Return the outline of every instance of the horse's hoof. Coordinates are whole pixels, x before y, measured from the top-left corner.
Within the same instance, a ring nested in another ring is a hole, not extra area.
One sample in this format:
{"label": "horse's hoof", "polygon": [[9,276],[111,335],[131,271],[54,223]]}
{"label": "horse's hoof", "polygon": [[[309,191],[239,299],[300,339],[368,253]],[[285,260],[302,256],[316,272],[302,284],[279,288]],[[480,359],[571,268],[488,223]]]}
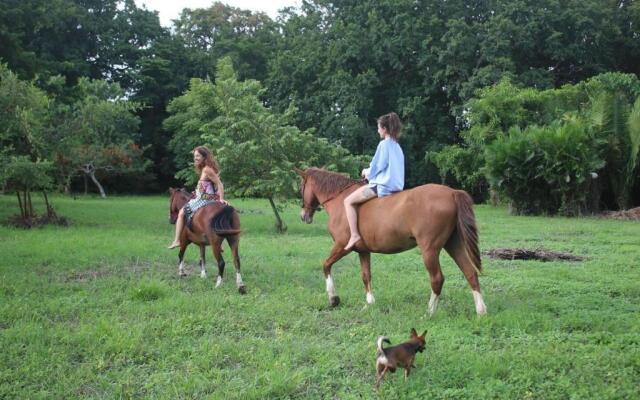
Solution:
{"label": "horse's hoof", "polygon": [[218,277],[216,283],[215,287],[217,288],[221,287],[223,283],[223,279],[220,277]]}
{"label": "horse's hoof", "polygon": [[238,288],[239,293],[243,295],[247,293],[246,287],[243,285]]}
{"label": "horse's hoof", "polygon": [[207,276],[206,272],[202,271],[204,272],[201,272],[200,277],[204,279],[204,278],[208,277]]}
{"label": "horse's hoof", "polygon": [[187,276],[186,272],[182,271],[181,271],[178,273],[179,277],[185,277]]}
{"label": "horse's hoof", "polygon": [[339,296],[335,296],[330,298],[330,303],[331,307],[336,307],[340,304],[340,300]]}

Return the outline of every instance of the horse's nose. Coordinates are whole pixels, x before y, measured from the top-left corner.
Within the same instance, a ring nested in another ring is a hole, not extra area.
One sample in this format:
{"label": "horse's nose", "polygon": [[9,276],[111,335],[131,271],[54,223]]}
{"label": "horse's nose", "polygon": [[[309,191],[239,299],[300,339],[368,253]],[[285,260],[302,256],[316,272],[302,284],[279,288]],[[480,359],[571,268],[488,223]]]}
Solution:
{"label": "horse's nose", "polygon": [[302,221],[308,224],[309,224],[312,222],[312,218],[304,208],[300,210],[300,217]]}

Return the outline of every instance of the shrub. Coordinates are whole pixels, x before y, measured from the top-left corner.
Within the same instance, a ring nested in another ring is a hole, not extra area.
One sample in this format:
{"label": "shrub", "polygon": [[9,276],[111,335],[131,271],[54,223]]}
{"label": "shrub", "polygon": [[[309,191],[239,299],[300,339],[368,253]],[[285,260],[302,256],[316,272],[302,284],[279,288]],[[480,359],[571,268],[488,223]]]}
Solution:
{"label": "shrub", "polygon": [[546,213],[552,214],[575,215],[588,209],[587,204],[591,174],[604,166],[602,155],[603,144],[596,137],[582,120],[570,117],[568,120],[545,127],[532,127],[524,131],[513,127],[508,134],[497,138],[486,150],[486,172],[493,187],[510,199],[514,212],[519,214]]}

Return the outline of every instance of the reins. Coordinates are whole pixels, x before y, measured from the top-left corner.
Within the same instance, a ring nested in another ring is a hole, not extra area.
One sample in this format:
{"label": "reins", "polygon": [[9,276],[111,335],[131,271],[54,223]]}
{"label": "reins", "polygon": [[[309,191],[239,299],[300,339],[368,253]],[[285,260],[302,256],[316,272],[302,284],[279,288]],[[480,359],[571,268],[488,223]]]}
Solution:
{"label": "reins", "polygon": [[359,181],[355,181],[348,185],[343,188],[337,192],[332,196],[325,200],[324,202],[320,203],[320,204],[323,208],[325,204],[339,196],[340,194],[354,185],[358,184],[359,183],[364,182],[364,180],[357,180]]}

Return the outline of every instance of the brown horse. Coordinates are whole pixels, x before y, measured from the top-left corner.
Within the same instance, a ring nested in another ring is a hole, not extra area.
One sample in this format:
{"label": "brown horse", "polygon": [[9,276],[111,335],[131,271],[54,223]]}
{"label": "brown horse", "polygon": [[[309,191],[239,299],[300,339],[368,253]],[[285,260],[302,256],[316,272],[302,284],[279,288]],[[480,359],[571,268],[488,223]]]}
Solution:
{"label": "brown horse", "polygon": [[[206,278],[205,263],[205,245],[211,245],[214,256],[217,262],[219,273],[215,287],[221,287],[223,280],[225,262],[222,256],[222,242],[226,239],[231,249],[236,273],[236,284],[240,294],[246,294],[246,289],[241,277],[240,268],[239,249],[240,223],[238,214],[234,208],[221,202],[216,202],[200,208],[193,214],[191,227],[186,225],[180,238],[179,265],[179,275],[184,277],[184,254],[188,245],[193,242],[200,247],[200,259],[201,277]],[[191,195],[183,189],[176,189],[170,188],[170,223],[175,224],[180,209],[191,199]]]}
{"label": "brown horse", "polygon": [[[419,246],[424,263],[430,277],[432,291],[428,310],[432,315],[436,310],[444,280],[439,261],[439,255],[442,248],[446,250],[462,271],[471,287],[477,315],[486,314],[486,307],[479,289],[478,272],[482,269],[472,200],[466,192],[435,184],[428,184],[388,196],[370,200],[359,207],[359,228],[362,238],[353,249],[359,254],[362,279],[365,287],[367,304],[375,303],[371,285],[370,253],[397,253]],[[334,242],[329,256],[324,263],[323,270],[331,306],[337,306],[340,301],[336,293],[331,274],[332,265],[351,251],[344,249],[350,234],[345,214],[344,199],[365,182],[352,180],[339,174],[315,168],[295,171],[302,177],[301,188],[303,204],[300,216],[304,222],[311,223],[314,213],[321,205],[329,215],[328,228]]]}

